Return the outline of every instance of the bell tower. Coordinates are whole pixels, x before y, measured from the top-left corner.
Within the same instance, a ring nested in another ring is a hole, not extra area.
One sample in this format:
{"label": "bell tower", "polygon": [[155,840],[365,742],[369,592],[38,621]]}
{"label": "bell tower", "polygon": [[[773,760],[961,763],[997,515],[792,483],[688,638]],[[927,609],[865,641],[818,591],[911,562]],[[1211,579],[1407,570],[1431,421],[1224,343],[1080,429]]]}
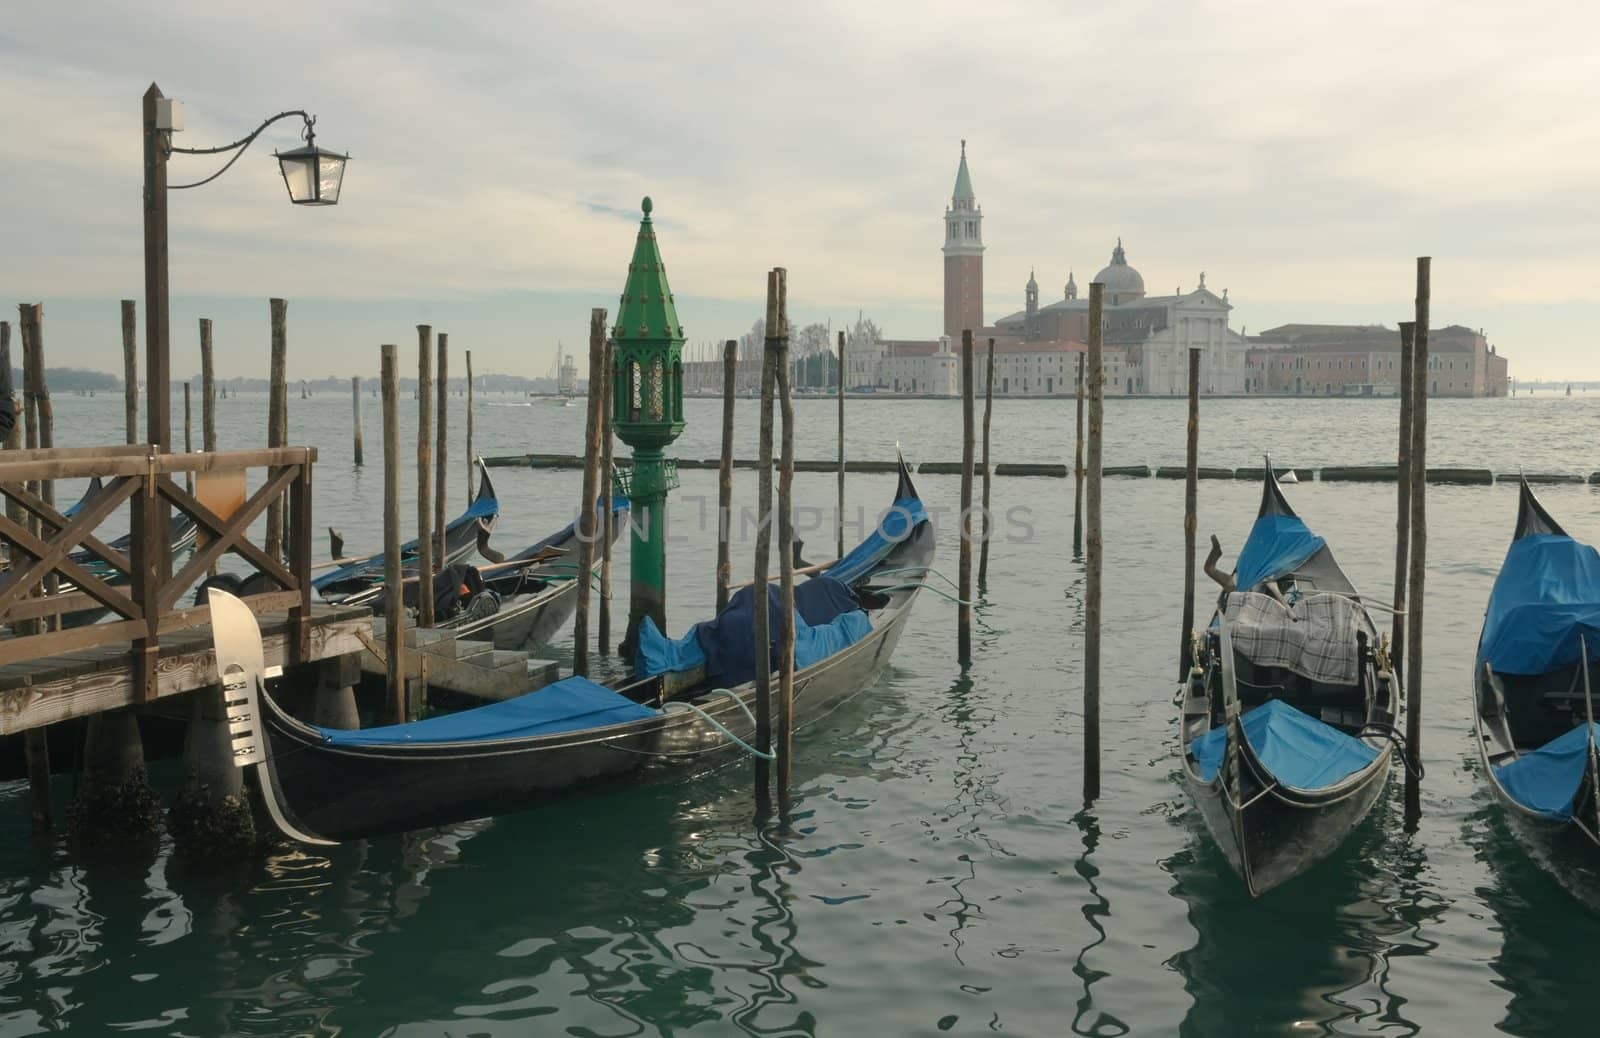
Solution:
{"label": "bell tower", "polygon": [[983,247],[981,233],[982,212],[975,199],[965,154],[966,141],[962,139],[960,161],[952,197],[945,214],[944,261],[944,334],[959,342],[963,330],[970,329],[975,332],[983,326],[982,308],[983,294]]}

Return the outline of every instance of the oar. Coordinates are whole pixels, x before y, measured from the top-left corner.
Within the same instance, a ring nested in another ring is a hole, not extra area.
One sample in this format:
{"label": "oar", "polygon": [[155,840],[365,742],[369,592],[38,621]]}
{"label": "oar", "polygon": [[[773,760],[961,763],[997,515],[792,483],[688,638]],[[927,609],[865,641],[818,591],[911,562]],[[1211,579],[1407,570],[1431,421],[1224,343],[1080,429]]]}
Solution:
{"label": "oar", "polygon": [[336,558],[313,564],[312,569],[317,570],[334,568],[371,561],[376,555],[345,558]]}
{"label": "oar", "polygon": [[[840,560],[836,559],[826,562],[813,564],[792,570],[792,576],[798,576],[805,575],[824,570],[834,565]],[[730,586],[730,591],[738,590],[753,585],[756,581],[752,580]],[[781,573],[769,575],[767,579],[769,583],[781,579]]]}

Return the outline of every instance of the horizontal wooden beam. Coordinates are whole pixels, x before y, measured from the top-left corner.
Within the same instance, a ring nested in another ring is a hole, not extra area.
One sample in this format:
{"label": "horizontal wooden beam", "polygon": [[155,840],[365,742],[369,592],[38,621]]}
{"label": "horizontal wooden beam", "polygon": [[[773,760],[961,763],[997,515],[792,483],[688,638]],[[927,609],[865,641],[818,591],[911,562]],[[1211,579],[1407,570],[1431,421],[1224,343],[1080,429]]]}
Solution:
{"label": "horizontal wooden beam", "polygon": [[148,454],[145,447],[134,453],[132,448],[61,448],[52,450],[7,452],[0,464],[0,484],[60,479],[183,473],[266,467],[271,468],[314,463],[317,458],[317,448],[301,446],[221,452],[199,452],[172,454]]}
{"label": "horizontal wooden beam", "polygon": [[[135,704],[135,691],[132,673],[126,652],[104,666],[58,677],[43,675],[28,684],[0,691],[0,736],[44,725],[83,717]],[[163,698],[218,684],[214,649],[207,646],[163,653],[158,668],[154,698]],[[313,618],[308,647],[308,661],[327,659],[361,651],[360,633],[370,633],[371,615],[342,612],[338,616]],[[279,612],[264,618],[263,626],[269,628],[263,639],[266,666],[289,665],[289,624]]]}

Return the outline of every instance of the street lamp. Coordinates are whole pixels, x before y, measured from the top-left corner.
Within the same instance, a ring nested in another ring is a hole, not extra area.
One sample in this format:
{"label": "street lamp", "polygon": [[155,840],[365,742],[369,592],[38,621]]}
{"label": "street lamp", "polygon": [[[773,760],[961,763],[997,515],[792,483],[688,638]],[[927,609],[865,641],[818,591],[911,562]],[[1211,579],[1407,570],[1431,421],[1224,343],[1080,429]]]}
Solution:
{"label": "street lamp", "polygon": [[[292,202],[298,205],[337,205],[347,157],[321,148],[315,144],[315,117],[302,110],[284,111],[265,120],[252,133],[230,144],[211,148],[189,148],[172,145],[172,133],[183,130],[182,103],[165,97],[153,82],[143,97],[145,275],[148,408],[146,437],[159,454],[171,451],[170,398],[167,190],[191,189],[210,183],[228,170],[267,127],[283,119],[300,116],[305,146],[275,154]],[[168,185],[166,165],[169,154],[218,155],[231,152],[233,156],[212,175],[191,183]]]}

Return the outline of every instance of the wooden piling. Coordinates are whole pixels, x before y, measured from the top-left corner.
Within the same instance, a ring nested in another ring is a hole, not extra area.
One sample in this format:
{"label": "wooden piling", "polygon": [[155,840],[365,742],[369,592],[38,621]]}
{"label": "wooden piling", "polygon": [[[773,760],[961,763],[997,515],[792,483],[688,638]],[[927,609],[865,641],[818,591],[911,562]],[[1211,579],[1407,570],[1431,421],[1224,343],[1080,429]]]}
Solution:
{"label": "wooden piling", "polygon": [[418,628],[432,627],[434,622],[432,594],[423,592],[430,587],[435,565],[431,525],[432,517],[431,482],[433,477],[431,454],[433,433],[432,418],[432,326],[418,324],[418,388],[419,420],[416,449],[417,473],[417,508],[418,574],[421,580],[418,598]]}
{"label": "wooden piling", "polygon": [[1178,666],[1178,681],[1184,681],[1188,674],[1193,660],[1193,643],[1197,514],[1200,348],[1189,348],[1189,369],[1184,528],[1185,559],[1184,582],[1184,595]]}
{"label": "wooden piling", "polygon": [[597,625],[597,648],[602,655],[609,655],[611,620],[611,575],[615,517],[612,505],[614,488],[613,465],[613,395],[612,390],[613,340],[607,335],[604,340],[599,388],[601,395],[601,465],[599,477],[600,489],[601,573]]}
{"label": "wooden piling", "polygon": [[361,380],[359,376],[351,376],[353,432],[353,447],[354,465],[361,468],[364,464],[363,433],[361,415]]}
{"label": "wooden piling", "polygon": [[123,299],[121,304],[122,341],[124,365],[125,429],[126,444],[139,444],[138,414],[139,402],[136,339],[137,316],[135,300]]}
{"label": "wooden piling", "polygon": [[846,333],[840,330],[837,339],[839,357],[837,403],[838,410],[837,447],[838,464],[837,475],[837,503],[835,519],[837,546],[835,558],[843,558],[845,554],[844,538],[845,482],[845,385]]}
{"label": "wooden piling", "polygon": [[991,485],[992,481],[991,446],[990,438],[992,406],[992,386],[994,375],[994,340],[991,336],[988,341],[985,393],[985,408],[982,425],[982,509],[983,531],[977,581],[980,589],[986,585],[990,543],[993,531],[991,512]]}
{"label": "wooden piling", "polygon": [[404,660],[403,568],[401,559],[399,462],[400,444],[398,413],[398,387],[397,346],[384,344],[381,348],[381,369],[380,373],[383,449],[384,510],[384,544],[386,688],[393,723],[404,723],[408,717]]}
{"label": "wooden piling", "polygon": [[[186,380],[183,385],[184,453],[193,453],[192,424],[192,383]],[[191,495],[194,491],[194,472],[187,472],[185,476],[186,488]]]}
{"label": "wooden piling", "polygon": [[[270,448],[284,447],[287,442],[286,320],[286,299],[273,298],[269,300],[270,314],[270,354],[268,444]],[[274,559],[284,558],[284,520],[286,512],[286,503],[282,498],[268,506],[264,550]]]}
{"label": "wooden piling", "polygon": [[588,675],[590,584],[598,535],[597,497],[601,447],[600,434],[603,416],[600,385],[604,378],[604,358],[607,312],[604,308],[593,308],[591,312],[589,339],[589,386],[586,398],[587,406],[584,447],[585,462],[578,521],[577,602],[574,619],[574,674]]}
{"label": "wooden piling", "polygon": [[1104,381],[1103,354],[1103,284],[1095,282],[1090,285],[1088,364],[1088,443],[1086,472],[1087,537],[1085,612],[1084,748],[1084,796],[1086,803],[1098,799],[1100,792],[1100,718],[1101,606],[1103,541],[1101,519],[1101,475],[1103,440],[1103,403]]}
{"label": "wooden piling", "polygon": [[1413,398],[1411,442],[1410,503],[1411,507],[1407,642],[1407,662],[1404,679],[1407,694],[1406,741],[1414,768],[1406,771],[1406,828],[1414,830],[1420,817],[1420,788],[1415,769],[1421,767],[1423,625],[1427,535],[1426,514],[1426,436],[1428,381],[1431,257],[1418,257],[1413,342]]}
{"label": "wooden piling", "polygon": [[718,543],[717,552],[715,609],[719,614],[727,604],[731,579],[731,565],[729,539],[732,520],[732,482],[735,392],[737,379],[738,345],[736,340],[730,339],[725,342],[723,360],[723,405],[721,451],[719,463]]}
{"label": "wooden piling", "polygon": [[1406,585],[1408,580],[1410,543],[1410,462],[1413,407],[1414,403],[1412,371],[1415,321],[1399,322],[1401,346],[1400,381],[1400,412],[1396,470],[1397,484],[1396,551],[1390,653],[1391,670],[1405,682],[1405,634],[1407,607]]}
{"label": "wooden piling", "polygon": [[[786,300],[780,295],[780,323],[782,336],[775,351],[774,365],[778,403],[783,423],[780,451],[777,502],[778,513],[780,585],[779,591],[780,631],[778,642],[778,666],[779,678],[776,715],[777,785],[780,816],[788,818],[792,785],[793,708],[796,628],[794,598],[793,519],[794,417],[788,360],[789,350]],[[765,588],[758,588],[756,592],[764,598]]]}
{"label": "wooden piling", "polygon": [[972,539],[970,516],[972,503],[975,425],[974,418],[973,353],[971,329],[962,331],[962,465],[960,489],[960,507],[958,569],[959,602],[957,608],[958,664],[964,668],[971,664]]}
{"label": "wooden piling", "polygon": [[[772,477],[774,394],[776,379],[777,341],[783,337],[786,312],[786,270],[774,267],[768,274],[765,325],[766,334],[762,358],[760,391],[757,508],[758,521],[753,570],[754,695],[756,708],[756,749],[764,754],[772,753],[771,678],[769,597],[767,593],[773,514],[773,490]],[[766,805],[769,794],[769,773],[766,761],[758,757],[755,761],[755,790],[758,805]]]}
{"label": "wooden piling", "polygon": [[213,334],[213,323],[211,319],[199,318],[201,369],[202,449],[207,452],[217,452],[216,420],[216,387],[214,369]]}
{"label": "wooden piling", "polygon": [[465,427],[466,473],[466,500],[470,505],[475,491],[475,457],[473,451],[474,421],[474,380],[471,350],[466,350],[465,355],[466,381],[466,420]]}
{"label": "wooden piling", "polygon": [[436,424],[435,472],[433,489],[434,507],[432,530],[436,541],[435,552],[435,566],[440,571],[446,566],[444,536],[447,497],[448,459],[448,334],[440,332],[437,337]]}
{"label": "wooden piling", "polygon": [[1082,515],[1084,492],[1084,445],[1085,362],[1086,354],[1079,354],[1077,369],[1075,456],[1074,471],[1074,506],[1073,551],[1074,558],[1082,557],[1082,536],[1083,530]]}

